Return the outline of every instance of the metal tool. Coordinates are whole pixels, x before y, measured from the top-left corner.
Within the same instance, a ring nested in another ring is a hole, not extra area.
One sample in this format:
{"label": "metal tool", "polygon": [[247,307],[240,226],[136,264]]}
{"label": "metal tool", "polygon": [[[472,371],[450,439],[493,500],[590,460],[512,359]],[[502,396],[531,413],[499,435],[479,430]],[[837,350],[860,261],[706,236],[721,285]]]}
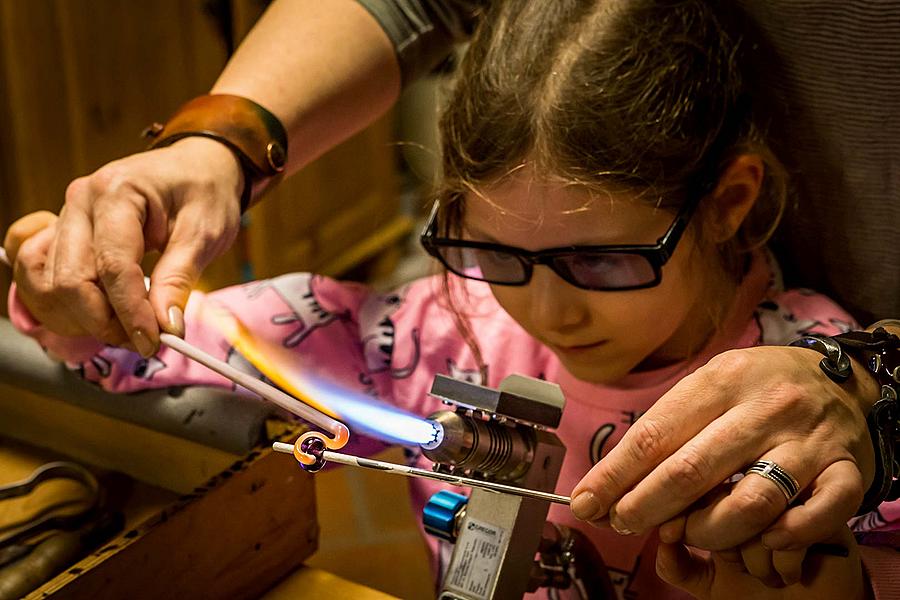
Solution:
{"label": "metal tool", "polygon": [[[41,512],[26,522],[9,525],[0,530],[0,549],[14,546],[25,540],[45,531],[56,529],[71,529],[82,525],[96,508],[100,500],[99,486],[95,477],[86,469],[75,463],[64,461],[57,461],[42,465],[33,471],[26,479],[0,486],[0,501],[29,495],[38,485],[52,480],[65,479],[79,483],[87,492],[85,497],[75,502],[69,500],[46,507]],[[58,511],[77,504],[78,510],[59,513]]]}
{"label": "metal tool", "polygon": [[[458,486],[484,489],[524,497],[535,498],[561,504],[570,505],[571,497],[557,494],[489,481],[465,477],[394,463],[360,457],[326,450],[321,450],[321,459],[326,462],[330,461],[341,464],[366,468],[392,474],[429,479],[443,482]],[[293,454],[295,445],[279,442],[274,442],[273,450],[288,454]],[[310,453],[316,454],[317,450],[311,448]]]}
{"label": "metal tool", "polygon": [[[443,600],[517,599],[540,586],[565,587],[583,585],[583,580],[573,581],[572,558],[534,561],[543,546],[552,547],[542,540],[550,502],[569,505],[570,497],[554,493],[566,448],[550,429],[559,425],[565,400],[558,385],[515,374],[504,379],[497,390],[437,375],[429,392],[451,408],[434,413],[427,419],[435,428],[435,439],[421,445],[423,454],[434,462],[434,471],[328,451],[318,440],[299,440],[293,445],[275,442],[274,451],[313,456],[313,462],[301,465],[308,471],[318,471],[329,461],[474,488],[468,498],[442,491],[427,504],[423,517],[427,531],[455,545],[438,597]],[[566,565],[566,575],[557,574],[562,565]]]}
{"label": "metal tool", "polygon": [[[548,428],[555,428],[560,421],[565,400],[559,386],[545,381],[519,375],[508,376],[494,389],[438,375],[432,384],[431,395],[440,399],[451,409],[435,413],[429,418],[440,427],[438,439],[423,446],[423,454],[435,462],[436,470],[454,475],[497,480],[522,488],[553,494],[566,450],[560,439]],[[542,569],[534,560],[541,545],[550,502],[543,498],[491,493],[476,487],[470,495],[465,507],[456,514],[457,532],[452,554],[437,596],[442,600],[518,599],[548,580],[535,575]]]}

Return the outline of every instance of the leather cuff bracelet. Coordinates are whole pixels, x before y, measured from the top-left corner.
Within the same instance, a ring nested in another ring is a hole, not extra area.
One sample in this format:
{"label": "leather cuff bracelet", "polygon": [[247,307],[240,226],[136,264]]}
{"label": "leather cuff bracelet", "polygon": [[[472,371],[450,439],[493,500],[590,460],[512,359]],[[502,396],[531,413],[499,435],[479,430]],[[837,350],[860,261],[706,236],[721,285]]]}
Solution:
{"label": "leather cuff bracelet", "polygon": [[897,398],[900,387],[900,338],[878,326],[873,332],[855,331],[831,337],[812,335],[801,338],[789,344],[816,350],[825,356],[820,363],[820,367],[832,381],[842,383],[852,375],[850,356],[866,367],[879,383],[881,390],[881,397],[872,407],[867,417],[867,422],[875,453],[875,472],[873,482],[865,495],[858,514],[864,514],[875,510],[882,501],[900,498],[900,466],[896,463],[900,455],[900,403]]}
{"label": "leather cuff bracelet", "polygon": [[242,214],[250,207],[254,189],[259,189],[273,177],[283,172],[287,157],[287,137],[285,129],[277,117],[260,105],[246,98],[224,94],[215,94],[197,97],[180,107],[166,124],[154,123],[144,131],[144,137],[152,139],[149,149],[164,147],[186,137],[199,136],[214,139],[224,144],[234,152],[241,164],[244,175],[244,187],[240,201]]}

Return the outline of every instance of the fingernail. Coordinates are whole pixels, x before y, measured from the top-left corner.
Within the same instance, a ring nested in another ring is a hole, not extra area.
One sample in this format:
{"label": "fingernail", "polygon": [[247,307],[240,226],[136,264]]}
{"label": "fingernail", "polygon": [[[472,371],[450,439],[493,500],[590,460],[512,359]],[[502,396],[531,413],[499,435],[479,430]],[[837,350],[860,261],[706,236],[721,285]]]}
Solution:
{"label": "fingernail", "polygon": [[576,518],[586,521],[591,521],[600,518],[603,507],[600,501],[593,492],[585,491],[575,496],[572,500],[570,506],[572,512]]}
{"label": "fingernail", "polygon": [[771,550],[782,550],[789,546],[791,542],[790,536],[783,530],[773,530],[764,534],[761,539],[763,546]]}
{"label": "fingernail", "polygon": [[145,358],[149,358],[154,354],[155,350],[153,345],[143,330],[138,329],[133,332],[131,337],[132,342],[139,353]]}
{"label": "fingernail", "polygon": [[611,528],[618,534],[624,536],[629,536],[634,535],[636,533],[626,528],[620,528],[615,524],[611,522]]}
{"label": "fingernail", "polygon": [[185,333],[184,317],[182,309],[178,306],[170,306],[167,312],[169,322],[170,332],[179,337],[184,337]]}
{"label": "fingernail", "polygon": [[610,506],[609,515],[610,527],[617,533],[621,535],[632,535],[635,533],[623,525],[616,512],[616,505]]}

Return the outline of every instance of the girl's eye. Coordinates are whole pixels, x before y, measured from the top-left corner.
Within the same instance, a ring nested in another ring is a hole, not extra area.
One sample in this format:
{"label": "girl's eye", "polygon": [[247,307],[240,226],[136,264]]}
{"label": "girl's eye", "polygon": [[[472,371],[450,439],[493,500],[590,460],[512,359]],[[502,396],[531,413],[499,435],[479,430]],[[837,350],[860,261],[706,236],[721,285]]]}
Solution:
{"label": "girl's eye", "polygon": [[481,277],[495,281],[514,281],[518,280],[524,276],[524,268],[522,264],[516,256],[506,252],[481,249],[474,253],[475,262],[480,270]]}
{"label": "girl's eye", "polygon": [[608,253],[606,254],[585,254],[570,256],[560,267],[569,273],[570,277],[589,287],[596,289],[612,289],[642,286],[654,281],[656,274],[651,263],[643,255],[624,253]]}
{"label": "girl's eye", "polygon": [[481,255],[481,259],[483,262],[487,262],[495,264],[502,264],[506,263],[517,262],[516,257],[506,252],[490,251],[482,251]]}
{"label": "girl's eye", "polygon": [[607,271],[618,267],[621,259],[612,255],[578,255],[570,258],[570,268],[574,271],[590,271],[594,272],[603,271]]}

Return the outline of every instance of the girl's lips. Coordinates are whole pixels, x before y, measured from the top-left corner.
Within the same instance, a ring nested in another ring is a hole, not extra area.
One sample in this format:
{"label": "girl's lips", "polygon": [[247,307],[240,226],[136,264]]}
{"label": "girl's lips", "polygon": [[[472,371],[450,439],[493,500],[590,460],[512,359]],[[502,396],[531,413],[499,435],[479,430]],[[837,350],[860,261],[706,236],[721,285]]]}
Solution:
{"label": "girl's lips", "polygon": [[608,340],[601,340],[597,342],[587,344],[567,346],[558,345],[554,344],[553,347],[563,353],[575,353],[582,352],[594,349],[606,344]]}

